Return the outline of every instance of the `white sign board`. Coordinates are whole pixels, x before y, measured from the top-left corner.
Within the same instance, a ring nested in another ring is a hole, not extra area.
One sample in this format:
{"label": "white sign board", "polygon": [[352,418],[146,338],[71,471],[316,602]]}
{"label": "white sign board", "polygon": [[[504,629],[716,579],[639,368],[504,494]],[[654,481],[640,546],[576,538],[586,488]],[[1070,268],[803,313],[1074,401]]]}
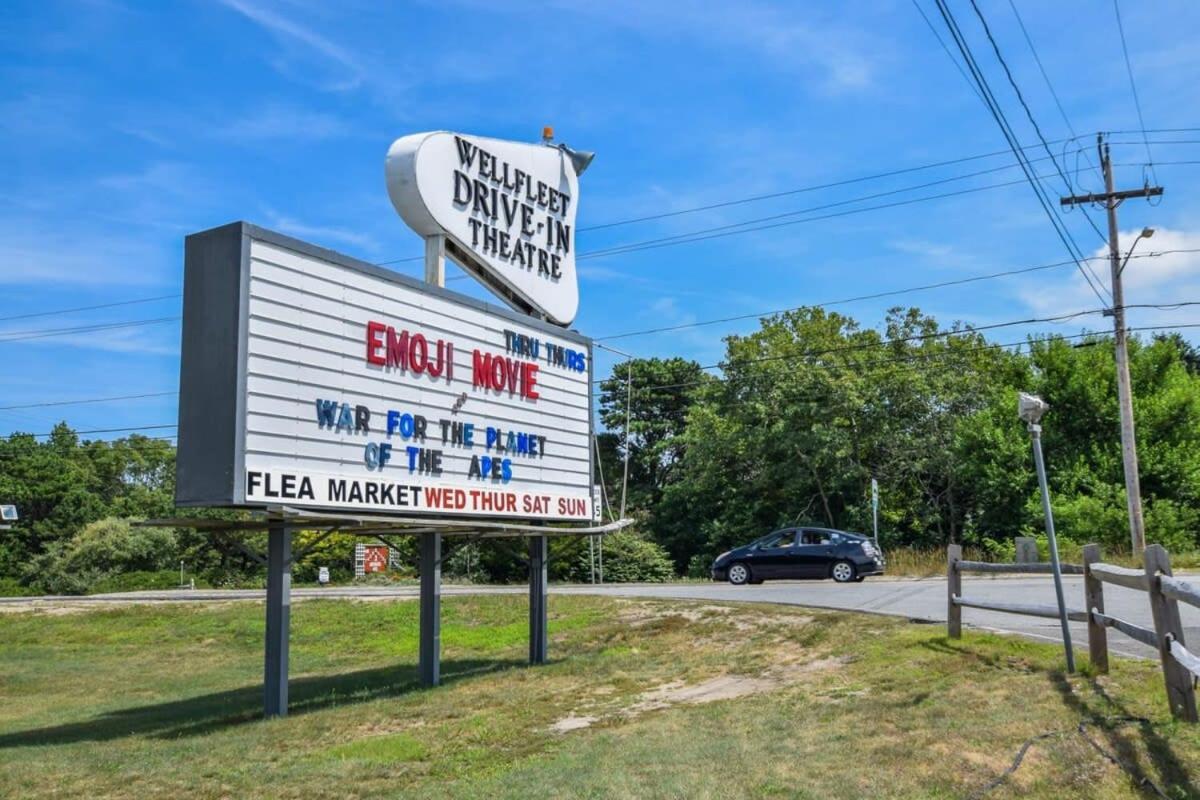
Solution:
{"label": "white sign board", "polygon": [[574,241],[579,179],[570,158],[559,148],[444,132],[428,132],[401,137],[391,146],[386,159],[386,179],[390,200],[406,223],[421,236],[447,236],[449,253],[467,270],[522,310],[532,310],[565,327],[575,319],[579,303]]}
{"label": "white sign board", "polygon": [[591,471],[591,345],[581,336],[240,222],[187,238],[177,500],[180,505],[282,506],[430,515],[588,521],[593,515]]}

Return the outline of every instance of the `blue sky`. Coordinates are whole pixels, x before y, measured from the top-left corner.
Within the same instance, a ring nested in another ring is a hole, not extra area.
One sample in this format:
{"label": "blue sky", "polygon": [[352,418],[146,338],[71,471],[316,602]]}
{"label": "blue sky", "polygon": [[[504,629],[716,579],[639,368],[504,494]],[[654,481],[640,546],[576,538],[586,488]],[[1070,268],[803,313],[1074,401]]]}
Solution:
{"label": "blue sky", "polygon": [[[4,342],[4,334],[176,316],[179,299],[18,320],[17,315],[177,294],[181,286],[183,236],[241,218],[374,262],[415,257],[421,246],[388,204],[382,162],[390,141],[408,132],[445,129],[531,141],[550,123],[563,141],[599,154],[581,182],[580,228],[1004,149],[1000,132],[908,0],[843,3],[739,3],[561,2],[324,3],[290,0],[154,3],[10,2],[0,26],[0,331],[5,406],[175,390],[178,374],[178,322]],[[670,247],[580,260],[582,308],[575,326],[594,336],[757,312],[1064,260],[1066,253],[1026,184]],[[1073,128],[1090,147],[1095,130],[1135,131],[1138,127],[1111,3],[1015,1]],[[1125,3],[1121,9],[1147,128],[1200,127],[1200,7],[1192,2]],[[1097,307],[1075,270],[1065,269],[835,307],[875,327],[890,304],[913,303],[944,320],[991,323]],[[1012,157],[996,157],[896,177],[578,234],[580,253],[711,228],[1012,164]],[[1198,167],[1160,162],[1200,160],[1194,132],[1151,133],[1157,176],[1168,192],[1157,207],[1133,200],[1121,208],[1121,230],[1160,229],[1144,251],[1200,248],[1200,194],[1192,186]],[[173,423],[176,398],[166,395],[125,402],[0,411],[0,430],[44,431],[61,418],[82,429]],[[1006,0],[979,0],[999,44],[1048,139],[1069,136]],[[1127,283],[1127,303],[1200,301],[1200,256],[1177,254],[1134,261]],[[756,328],[750,320],[613,341],[638,355],[682,355],[711,364],[723,355],[722,335]],[[1023,145],[1036,141],[966,1],[949,0]],[[1140,186],[1146,154],[1138,133],[1113,136],[1119,185]],[[1010,169],[872,202],[876,203],[1018,179]],[[1200,309],[1134,311],[1132,325],[1200,323]],[[1036,329],[1074,333],[1106,322],[1097,315],[1065,324],[1000,330],[993,339],[1011,342]],[[1102,241],[1077,211],[1064,219],[1085,253],[1097,253]],[[1083,189],[1100,189],[1096,176],[1068,150],[1067,168]],[[1053,199],[1065,190],[1056,177],[1045,184]],[[416,275],[420,261],[393,266]],[[940,26],[932,0],[919,2]],[[451,287],[481,294],[462,279]],[[601,356],[600,376],[614,359]]]}

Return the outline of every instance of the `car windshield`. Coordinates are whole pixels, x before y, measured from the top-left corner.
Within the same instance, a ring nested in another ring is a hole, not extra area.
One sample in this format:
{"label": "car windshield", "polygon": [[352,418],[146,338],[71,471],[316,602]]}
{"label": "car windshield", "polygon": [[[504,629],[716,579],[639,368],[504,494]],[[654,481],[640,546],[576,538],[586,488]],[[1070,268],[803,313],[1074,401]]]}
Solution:
{"label": "car windshield", "polygon": [[787,530],[774,533],[760,541],[759,548],[775,548],[790,547],[795,544],[796,536],[796,531],[792,530]]}

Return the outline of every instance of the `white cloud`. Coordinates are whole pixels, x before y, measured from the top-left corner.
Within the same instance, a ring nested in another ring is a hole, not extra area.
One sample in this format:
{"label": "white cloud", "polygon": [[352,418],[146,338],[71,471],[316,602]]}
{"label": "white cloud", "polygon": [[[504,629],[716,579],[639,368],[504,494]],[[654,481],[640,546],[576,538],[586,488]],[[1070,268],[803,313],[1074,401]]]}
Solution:
{"label": "white cloud", "polygon": [[[1152,238],[1141,242],[1122,274],[1125,306],[1152,305],[1169,305],[1191,301],[1200,301],[1200,232],[1161,228],[1157,228]],[[1041,317],[1099,307],[1100,302],[1077,269],[1059,279],[1041,278],[1020,293],[1020,298]],[[1129,308],[1126,321],[1130,327],[1163,326],[1200,321],[1200,309],[1178,308],[1159,309]],[[1110,271],[1107,247],[1096,248],[1089,264],[1100,281],[1101,293],[1107,297]],[[1121,249],[1126,253],[1138,236],[1140,229],[1120,232]],[[1106,329],[1109,321],[1097,317],[1084,319],[1090,328]]]}
{"label": "white cloud", "polygon": [[268,208],[264,211],[270,219],[270,226],[284,232],[300,238],[312,240],[319,244],[331,240],[339,241],[361,249],[374,252],[378,250],[379,244],[373,237],[351,229],[333,226],[309,225]]}
{"label": "white cloud", "polygon": [[338,117],[329,114],[283,105],[268,105],[218,128],[214,132],[218,137],[241,142],[277,139],[302,140],[320,140],[347,136],[351,131],[351,127]]}
{"label": "white cloud", "polygon": [[359,59],[348,50],[330,39],[259,3],[248,0],[220,0],[224,5],[241,14],[271,34],[284,47],[283,57],[270,59],[272,65],[285,74],[293,75],[297,66],[304,70],[316,66],[322,76],[321,89],[344,91],[355,88],[362,83],[366,71]]}

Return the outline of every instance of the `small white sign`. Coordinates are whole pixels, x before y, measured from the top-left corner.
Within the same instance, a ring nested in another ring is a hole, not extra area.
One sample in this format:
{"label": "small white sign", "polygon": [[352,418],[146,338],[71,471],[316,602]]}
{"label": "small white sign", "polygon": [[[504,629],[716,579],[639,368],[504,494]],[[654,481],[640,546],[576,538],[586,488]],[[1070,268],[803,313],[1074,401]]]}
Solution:
{"label": "small white sign", "polygon": [[0,519],[6,522],[18,521],[18,512],[15,505],[0,505]]}
{"label": "small white sign", "polygon": [[448,237],[448,252],[462,266],[520,310],[538,312],[559,325],[568,326],[578,313],[579,296],[575,262],[575,224],[578,201],[578,177],[570,158],[562,150],[545,144],[507,141],[442,131],[412,134],[394,141],[385,160],[387,187],[393,205],[410,228],[423,237],[442,235]]}
{"label": "small white sign", "polygon": [[318,571],[318,582],[323,585],[330,583],[330,576],[328,567],[321,566]]}

